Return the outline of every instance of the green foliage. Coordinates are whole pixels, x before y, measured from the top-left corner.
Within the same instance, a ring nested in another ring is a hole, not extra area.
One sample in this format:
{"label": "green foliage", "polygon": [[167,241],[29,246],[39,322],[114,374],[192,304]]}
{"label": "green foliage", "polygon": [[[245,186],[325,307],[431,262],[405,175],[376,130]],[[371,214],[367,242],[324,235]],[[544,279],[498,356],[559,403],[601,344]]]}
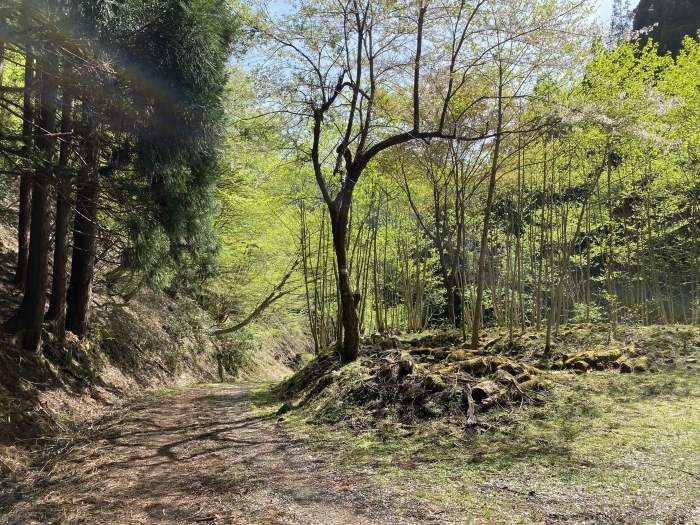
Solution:
{"label": "green foliage", "polygon": [[[178,269],[177,287],[184,288],[212,275],[217,243],[212,233],[214,208],[213,187],[221,172],[217,160],[224,122],[223,97],[226,84],[226,67],[233,43],[238,36],[238,21],[227,2],[220,0],[199,0],[184,3],[163,1],[125,3],[115,17],[118,22],[113,32],[122,33],[144,24],[144,30],[127,37],[124,53],[128,66],[144,73],[143,86],[135,85],[137,90],[156,88],[156,97],[143,98],[144,106],[138,110],[151,113],[151,118],[136,130],[137,168],[149,183],[154,205],[142,220],[158,223],[170,241],[168,253],[170,265]],[[149,259],[161,258],[159,253]]]}
{"label": "green foliage", "polygon": [[578,323],[587,322],[591,322],[595,323],[603,321],[606,317],[606,313],[602,306],[596,304],[574,303],[572,310],[571,321]]}
{"label": "green foliage", "polygon": [[242,329],[227,335],[221,342],[217,351],[217,359],[220,365],[226,373],[235,378],[240,371],[250,360],[255,352],[258,348],[256,341],[255,334],[250,328],[246,327]]}
{"label": "green foliage", "polygon": [[[699,240],[697,199],[700,103],[698,97],[700,44],[689,37],[676,57],[660,54],[655,42],[622,44],[612,50],[596,44],[590,57],[564,74],[538,77],[534,95],[512,110],[511,118],[525,128],[533,122],[547,122],[547,131],[504,138],[504,159],[499,167],[487,263],[484,320],[488,324],[544,322],[551,311],[551,298],[560,285],[564,299],[557,322],[616,319],[638,323],[697,320]],[[439,251],[431,234],[441,236],[448,253],[445,265],[452,266],[458,235],[462,246],[458,264],[457,319],[466,318],[474,298],[476,254],[479,248],[491,143],[468,145],[431,141],[385,154],[367,167],[365,182],[355,188],[348,246],[353,287],[361,293],[362,331],[419,329],[447,323],[447,299]],[[306,255],[308,302],[302,283],[286,298],[275,315],[294,313],[294,322],[307,322],[323,348],[337,336],[337,311],[334,266],[328,219],[308,166],[289,152],[303,152],[309,145],[290,138],[282,116],[251,117],[266,107],[268,92],[254,88],[267,78],[256,72],[236,72],[230,107],[239,120],[229,138],[229,171],[219,182],[216,193],[221,207],[216,223],[223,250],[216,263],[221,274],[210,283],[212,290],[239,290],[226,296],[227,310],[237,318],[250,311],[299,252]],[[389,94],[380,93],[381,111],[399,111]],[[455,173],[465,174],[457,187]],[[307,243],[302,253],[300,239]]]}
{"label": "green foliage", "polygon": [[134,220],[130,229],[131,230],[133,266],[138,269],[138,276],[146,282],[141,281],[137,284],[147,284],[156,288],[164,288],[171,281],[173,274],[168,268],[169,240],[163,228],[156,224],[147,224]]}

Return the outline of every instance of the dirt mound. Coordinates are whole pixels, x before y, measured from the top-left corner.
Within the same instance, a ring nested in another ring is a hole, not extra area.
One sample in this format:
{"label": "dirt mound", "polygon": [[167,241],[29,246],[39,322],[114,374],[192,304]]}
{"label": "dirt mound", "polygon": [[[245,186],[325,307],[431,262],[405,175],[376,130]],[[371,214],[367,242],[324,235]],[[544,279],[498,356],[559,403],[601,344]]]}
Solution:
{"label": "dirt mound", "polygon": [[682,325],[655,326],[618,326],[612,333],[608,324],[580,324],[563,327],[558,335],[554,338],[549,352],[545,352],[544,334],[532,330],[509,339],[507,332],[494,331],[489,335],[490,340],[484,345],[510,358],[528,361],[543,369],[568,370],[578,373],[605,370],[618,370],[622,373],[643,373],[666,369],[683,368],[695,364],[700,353],[700,328]]}
{"label": "dirt mound", "polygon": [[488,349],[472,351],[444,343],[457,342],[450,334],[433,334],[412,339],[409,343],[398,337],[366,339],[357,362],[341,367],[337,355],[331,350],[322,354],[278,388],[280,394],[297,402],[286,402],[279,411],[283,413],[296,407],[312,405],[315,419],[326,422],[347,421],[354,425],[376,425],[388,419],[408,423],[425,419],[446,418],[457,424],[472,426],[479,423],[478,415],[494,407],[537,401],[541,392],[547,389],[547,382],[541,370],[527,363],[497,355]]}
{"label": "dirt mound", "polygon": [[545,351],[543,334],[533,331],[510,338],[507,331],[492,330],[484,333],[478,350],[471,350],[456,332],[435,332],[416,335],[369,336],[364,338],[358,361],[342,367],[335,352],[329,348],[279,387],[276,392],[286,400],[279,412],[300,408],[311,412],[310,416],[319,422],[334,423],[342,421],[356,427],[377,426],[388,420],[411,423],[421,420],[440,419],[466,426],[478,425],[485,419],[479,416],[494,408],[516,406],[545,400],[552,380],[562,373],[584,373],[615,369],[622,373],[652,373],[660,369],[695,366],[700,350],[700,329],[692,327],[620,327],[611,339],[608,325],[580,325],[563,328],[549,351]]}

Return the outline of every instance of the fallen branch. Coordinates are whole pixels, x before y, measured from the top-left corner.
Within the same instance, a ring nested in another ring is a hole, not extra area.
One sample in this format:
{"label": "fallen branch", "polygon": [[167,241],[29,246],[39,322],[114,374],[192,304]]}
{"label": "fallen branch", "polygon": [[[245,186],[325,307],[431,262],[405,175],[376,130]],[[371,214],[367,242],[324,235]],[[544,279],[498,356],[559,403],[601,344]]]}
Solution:
{"label": "fallen branch", "polygon": [[284,291],[283,288],[297,266],[299,261],[295,260],[291,267],[288,271],[265,299],[244,319],[231,327],[214,331],[212,335],[220,336],[235,332],[241,329],[257,318],[261,313],[277,300],[289,293],[289,291]]}
{"label": "fallen branch", "polygon": [[465,393],[466,399],[465,399],[467,407],[467,419],[466,423],[467,427],[474,427],[479,423],[476,417],[475,412],[475,404],[474,400],[472,396],[472,388],[468,384]]}

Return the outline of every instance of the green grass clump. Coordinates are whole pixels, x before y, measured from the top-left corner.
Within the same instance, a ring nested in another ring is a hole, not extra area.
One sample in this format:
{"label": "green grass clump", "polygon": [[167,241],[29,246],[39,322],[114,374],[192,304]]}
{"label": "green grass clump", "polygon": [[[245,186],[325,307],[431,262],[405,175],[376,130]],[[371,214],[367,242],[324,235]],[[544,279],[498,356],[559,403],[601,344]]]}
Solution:
{"label": "green grass clump", "polygon": [[[544,403],[491,411],[479,429],[464,429],[439,420],[411,425],[392,423],[361,429],[343,423],[319,423],[312,408],[302,407],[283,416],[283,424],[292,432],[305,435],[317,449],[331,452],[345,470],[371,473],[372,480],[388,490],[412,494],[469,522],[533,523],[551,520],[605,523],[690,522],[697,509],[700,486],[700,375],[694,368],[639,375],[623,375],[613,371],[575,375],[568,372],[551,372],[551,392]],[[260,414],[274,416],[280,402],[268,389],[257,392],[254,402]]]}

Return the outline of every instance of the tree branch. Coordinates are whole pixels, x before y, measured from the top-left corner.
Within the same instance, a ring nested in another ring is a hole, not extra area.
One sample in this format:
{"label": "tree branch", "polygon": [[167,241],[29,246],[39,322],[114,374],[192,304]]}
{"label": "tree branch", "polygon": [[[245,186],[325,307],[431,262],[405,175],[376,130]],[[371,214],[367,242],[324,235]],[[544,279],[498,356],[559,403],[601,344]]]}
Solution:
{"label": "tree branch", "polygon": [[294,262],[288,272],[283,277],[266,298],[243,320],[231,327],[214,331],[212,335],[220,336],[235,332],[246,326],[254,320],[266,309],[277,300],[289,293],[289,291],[283,291],[284,286],[297,266],[299,262],[297,258]]}

